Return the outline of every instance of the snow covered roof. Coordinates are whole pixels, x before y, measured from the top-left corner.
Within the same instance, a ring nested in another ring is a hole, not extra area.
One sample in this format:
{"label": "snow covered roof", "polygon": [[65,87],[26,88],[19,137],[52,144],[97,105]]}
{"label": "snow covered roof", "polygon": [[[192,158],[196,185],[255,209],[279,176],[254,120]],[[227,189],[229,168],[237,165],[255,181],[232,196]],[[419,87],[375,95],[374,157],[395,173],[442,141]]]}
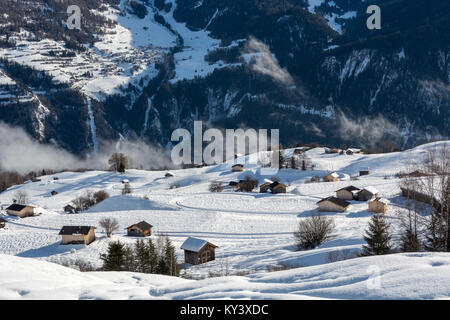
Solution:
{"label": "snow covered roof", "polygon": [[30,207],[26,205],[17,204],[13,204],[11,205],[7,208],[5,209],[8,210],[17,211],[19,212],[26,208],[26,207]]}
{"label": "snow covered roof", "polygon": [[388,205],[389,203],[389,201],[387,199],[379,197],[377,197],[377,198],[371,201],[372,202],[378,202]]}
{"label": "snow covered roof", "polygon": [[380,193],[379,192],[375,187],[371,186],[368,186],[364,188],[360,191],[365,190],[375,195],[376,194]]}
{"label": "snow covered roof", "polygon": [[214,245],[205,240],[196,238],[188,237],[190,238],[186,239],[184,243],[182,244],[181,249],[194,252],[199,252],[203,247],[209,243],[210,244],[215,247],[218,247]]}
{"label": "snow covered roof", "polygon": [[340,189],[335,192],[337,192],[343,190],[349,191],[350,192],[359,191],[360,189],[351,185],[352,186],[350,186],[343,188]]}
{"label": "snow covered roof", "polygon": [[175,175],[171,172],[170,171],[166,172],[165,176],[168,177],[169,176],[173,177]]}
{"label": "snow covered roof", "polygon": [[331,176],[335,178],[338,178],[339,176],[339,174],[335,172],[333,172],[329,174]]}
{"label": "snow covered roof", "polygon": [[363,171],[368,171],[371,169],[368,167],[360,167],[360,169],[358,170]]}

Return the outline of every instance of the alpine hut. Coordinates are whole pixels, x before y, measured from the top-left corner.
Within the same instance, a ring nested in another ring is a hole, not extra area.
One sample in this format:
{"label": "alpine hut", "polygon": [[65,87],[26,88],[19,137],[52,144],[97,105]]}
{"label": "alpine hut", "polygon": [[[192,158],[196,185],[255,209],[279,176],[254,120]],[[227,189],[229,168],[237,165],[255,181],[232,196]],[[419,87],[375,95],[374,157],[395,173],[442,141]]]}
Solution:
{"label": "alpine hut", "polygon": [[205,263],[210,261],[215,260],[215,250],[217,246],[205,240],[190,237],[182,244],[181,249],[183,249],[185,254],[185,263],[195,265]]}

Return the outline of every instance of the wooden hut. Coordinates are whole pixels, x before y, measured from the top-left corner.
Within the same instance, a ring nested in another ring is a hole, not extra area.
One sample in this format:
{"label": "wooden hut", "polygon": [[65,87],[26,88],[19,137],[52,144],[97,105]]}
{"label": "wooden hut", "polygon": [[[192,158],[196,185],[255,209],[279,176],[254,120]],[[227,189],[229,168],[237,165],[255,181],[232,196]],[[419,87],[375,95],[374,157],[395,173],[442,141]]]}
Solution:
{"label": "wooden hut", "polygon": [[339,175],[335,172],[331,172],[333,173],[330,173],[324,177],[324,181],[330,182],[334,182],[338,181]]}
{"label": "wooden hut", "polygon": [[0,229],[4,228],[6,226],[6,222],[8,221],[4,220],[6,219],[0,218]]}
{"label": "wooden hut", "polygon": [[349,187],[342,188],[336,191],[336,197],[343,200],[352,200],[356,199],[356,195],[357,193],[360,189],[356,187],[352,186],[347,186]]}
{"label": "wooden hut", "polygon": [[151,230],[153,226],[148,223],[144,221],[142,221],[138,223],[130,226],[126,228],[127,230],[127,234],[128,236],[139,237],[144,237],[151,236]]}
{"label": "wooden hut", "polygon": [[95,240],[95,227],[91,226],[63,226],[59,233],[62,237],[61,244],[65,245],[72,244],[83,244],[88,245]]}
{"label": "wooden hut", "polygon": [[369,175],[370,173],[370,168],[368,167],[362,167],[361,169],[360,167],[359,174],[361,176]]}
{"label": "wooden hut", "polygon": [[182,244],[181,249],[183,249],[185,254],[185,263],[195,265],[201,264],[210,261],[215,260],[215,250],[217,246],[205,240],[190,237]]}
{"label": "wooden hut", "polygon": [[362,201],[367,201],[376,198],[378,195],[378,190],[375,188],[371,186],[369,186],[364,188],[357,193],[357,200]]}
{"label": "wooden hut", "polygon": [[235,189],[239,188],[239,182],[235,181],[230,181],[229,186],[231,189]]}
{"label": "wooden hut", "polygon": [[173,177],[174,177],[174,174],[171,172],[166,172],[165,176],[166,178]]}
{"label": "wooden hut", "polygon": [[368,203],[368,210],[369,212],[378,213],[383,213],[387,212],[388,208],[388,201],[385,199],[378,197]]}
{"label": "wooden hut", "polygon": [[232,172],[243,172],[244,170],[244,166],[241,164],[236,164],[232,166]]}
{"label": "wooden hut", "polygon": [[54,196],[58,194],[58,192],[54,190],[51,192],[52,197],[53,196]]}
{"label": "wooden hut", "polygon": [[284,184],[277,181],[276,181],[269,185],[269,187],[270,189],[273,194],[284,193],[286,193],[287,186]]}
{"label": "wooden hut", "polygon": [[22,218],[29,217],[34,215],[34,207],[26,205],[17,204],[13,204],[7,208],[6,209],[8,215],[15,216]]}
{"label": "wooden hut", "polygon": [[77,213],[76,210],[76,208],[71,205],[66,205],[64,208],[64,212],[66,213],[73,214]]}
{"label": "wooden hut", "polygon": [[267,193],[269,191],[270,187],[270,185],[274,182],[267,181],[259,187],[260,193]]}
{"label": "wooden hut", "polygon": [[328,212],[342,212],[346,210],[350,205],[350,203],[344,200],[334,197],[328,197],[317,202],[318,208],[319,211]]}

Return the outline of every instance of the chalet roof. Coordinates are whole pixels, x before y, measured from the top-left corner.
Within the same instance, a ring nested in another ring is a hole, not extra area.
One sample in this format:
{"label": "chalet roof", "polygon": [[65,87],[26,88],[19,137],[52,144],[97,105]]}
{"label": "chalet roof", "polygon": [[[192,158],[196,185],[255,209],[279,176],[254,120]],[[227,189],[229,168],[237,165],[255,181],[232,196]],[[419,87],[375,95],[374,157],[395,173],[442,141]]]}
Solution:
{"label": "chalet roof", "polygon": [[331,173],[327,175],[329,175],[335,178],[338,178],[339,177],[338,173],[334,172]]}
{"label": "chalet roof", "polygon": [[379,192],[375,187],[371,186],[368,186],[364,188],[360,191],[364,191],[364,190],[369,192],[370,193],[374,195],[379,193]]}
{"label": "chalet roof", "polygon": [[232,167],[232,168],[237,167],[244,167],[244,165],[242,164],[234,164]]}
{"label": "chalet roof", "polygon": [[59,233],[59,235],[86,235],[90,232],[91,228],[95,228],[96,227],[88,226],[63,226]]}
{"label": "chalet roof", "polygon": [[371,169],[368,167],[360,167],[359,170],[362,171],[368,171]]}
{"label": "chalet roof", "polygon": [[202,248],[208,244],[212,245],[214,247],[218,247],[205,240],[196,238],[188,237],[190,238],[186,239],[184,243],[182,244],[181,249],[194,252],[199,252]]}
{"label": "chalet roof", "polygon": [[351,185],[352,186],[350,186],[336,190],[336,192],[344,190],[351,192],[355,191],[359,191],[360,189]]}
{"label": "chalet roof", "polygon": [[26,205],[17,204],[13,204],[11,205],[7,208],[5,209],[8,210],[17,211],[21,211],[27,207]]}
{"label": "chalet roof", "polygon": [[323,202],[328,201],[329,201],[337,205],[345,208],[346,207],[350,205],[350,203],[344,200],[334,197],[330,197],[323,199],[316,203],[319,204]]}
{"label": "chalet roof", "polygon": [[278,186],[285,187],[287,186],[282,183],[277,181],[276,181],[274,182],[269,186],[271,189],[276,187]]}
{"label": "chalet roof", "polygon": [[387,205],[388,203],[389,205],[389,201],[386,199],[379,197],[378,197],[373,200],[369,202],[379,202]]}
{"label": "chalet roof", "polygon": [[147,230],[153,227],[153,226],[148,223],[144,221],[142,221],[138,223],[130,226],[125,229],[129,229],[133,227],[137,227],[139,229],[143,231]]}
{"label": "chalet roof", "polygon": [[76,208],[69,204],[65,206],[64,209],[74,209]]}
{"label": "chalet roof", "polygon": [[165,176],[167,177],[168,176],[174,176],[174,174],[173,173],[169,171],[170,172],[166,172]]}

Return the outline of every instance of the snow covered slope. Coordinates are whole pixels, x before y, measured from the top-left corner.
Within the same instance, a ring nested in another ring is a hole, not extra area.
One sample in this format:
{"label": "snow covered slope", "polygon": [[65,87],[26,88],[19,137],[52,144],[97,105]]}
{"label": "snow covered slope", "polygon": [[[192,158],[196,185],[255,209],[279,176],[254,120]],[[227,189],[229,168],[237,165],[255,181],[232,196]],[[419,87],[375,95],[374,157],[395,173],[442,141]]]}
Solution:
{"label": "snow covered slope", "polygon": [[[41,215],[23,219],[2,215],[7,221],[6,229],[0,229],[0,288],[0,297],[19,297],[22,283],[8,282],[9,277],[22,279],[21,272],[25,273],[29,263],[38,263],[45,268],[55,268],[55,273],[72,275],[78,289],[67,290],[67,298],[218,298],[424,298],[440,298],[448,296],[450,284],[444,284],[448,276],[450,254],[416,254],[357,259],[331,264],[328,256],[345,251],[351,255],[359,252],[364,241],[363,235],[371,216],[366,202],[351,201],[351,207],[343,213],[323,213],[333,218],[336,225],[335,238],[312,250],[295,251],[293,234],[300,220],[316,212],[316,201],[332,195],[338,189],[352,185],[360,188],[372,186],[379,190],[379,196],[389,199],[389,210],[385,215],[392,225],[393,239],[399,238],[399,214],[406,212],[405,199],[400,196],[399,180],[394,175],[403,170],[410,160],[419,157],[429,150],[449,142],[442,141],[425,145],[403,152],[370,155],[360,154],[348,155],[326,154],[324,148],[316,148],[306,152],[315,166],[314,171],[284,169],[275,174],[288,186],[286,194],[267,194],[238,192],[225,188],[224,192],[212,193],[208,191],[209,183],[214,180],[227,184],[251,174],[262,183],[273,176],[264,174],[258,164],[246,164],[244,172],[231,172],[231,163],[200,168],[172,171],[175,176],[166,178],[163,171],[128,170],[122,175],[113,172],[89,171],[81,173],[69,172],[41,177],[41,181],[15,186],[0,194],[0,204],[5,207],[11,204],[16,192],[23,191],[29,195],[30,203],[38,207]],[[252,274],[247,277],[234,277],[211,279],[186,284],[183,280],[169,284],[155,276],[105,273],[82,274],[40,261],[18,259],[25,258],[55,262],[80,258],[101,267],[100,254],[105,252],[110,241],[119,240],[124,243],[133,244],[136,238],[127,237],[125,228],[142,220],[154,225],[152,238],[161,233],[168,235],[175,246],[178,260],[182,262],[184,256],[180,246],[189,237],[204,239],[218,246],[215,261],[183,270],[183,274],[190,278],[202,279],[212,272],[219,275]],[[96,226],[97,240],[88,246],[80,245],[61,245],[58,233],[63,225],[81,225]],[[62,208],[87,190],[106,190],[112,197],[80,214],[65,214]],[[372,265],[378,266],[382,276],[382,287],[379,291],[366,289],[367,269]],[[98,221],[105,217],[115,217],[121,226],[111,239],[107,239]],[[321,177],[335,170],[341,178],[336,182],[304,183],[315,175]],[[52,297],[45,287],[53,284],[44,284],[42,293],[31,287],[23,287],[24,297],[35,298],[40,294],[48,298]],[[126,289],[121,293],[108,293],[113,283],[122,282]],[[360,167],[370,167],[370,175],[352,180],[348,178],[358,176]],[[123,180],[128,180],[132,190],[132,195],[122,196]],[[46,283],[47,279],[43,270],[33,281]],[[294,268],[290,271],[267,273],[281,267]],[[156,278],[164,288],[152,289]],[[55,276],[53,285],[58,286],[59,277]],[[85,288],[92,277],[93,286]],[[20,267],[22,261],[27,261],[27,266]],[[294,152],[286,149],[286,157]],[[54,190],[58,192],[54,197],[50,193]]]}
{"label": "snow covered slope", "polygon": [[424,254],[400,254],[384,256],[359,258],[315,267],[308,267],[244,277],[222,277],[196,281],[157,275],[136,274],[125,272],[99,272],[83,273],[54,264],[37,260],[4,255],[0,255],[0,299],[448,299],[450,294],[450,254]]}

